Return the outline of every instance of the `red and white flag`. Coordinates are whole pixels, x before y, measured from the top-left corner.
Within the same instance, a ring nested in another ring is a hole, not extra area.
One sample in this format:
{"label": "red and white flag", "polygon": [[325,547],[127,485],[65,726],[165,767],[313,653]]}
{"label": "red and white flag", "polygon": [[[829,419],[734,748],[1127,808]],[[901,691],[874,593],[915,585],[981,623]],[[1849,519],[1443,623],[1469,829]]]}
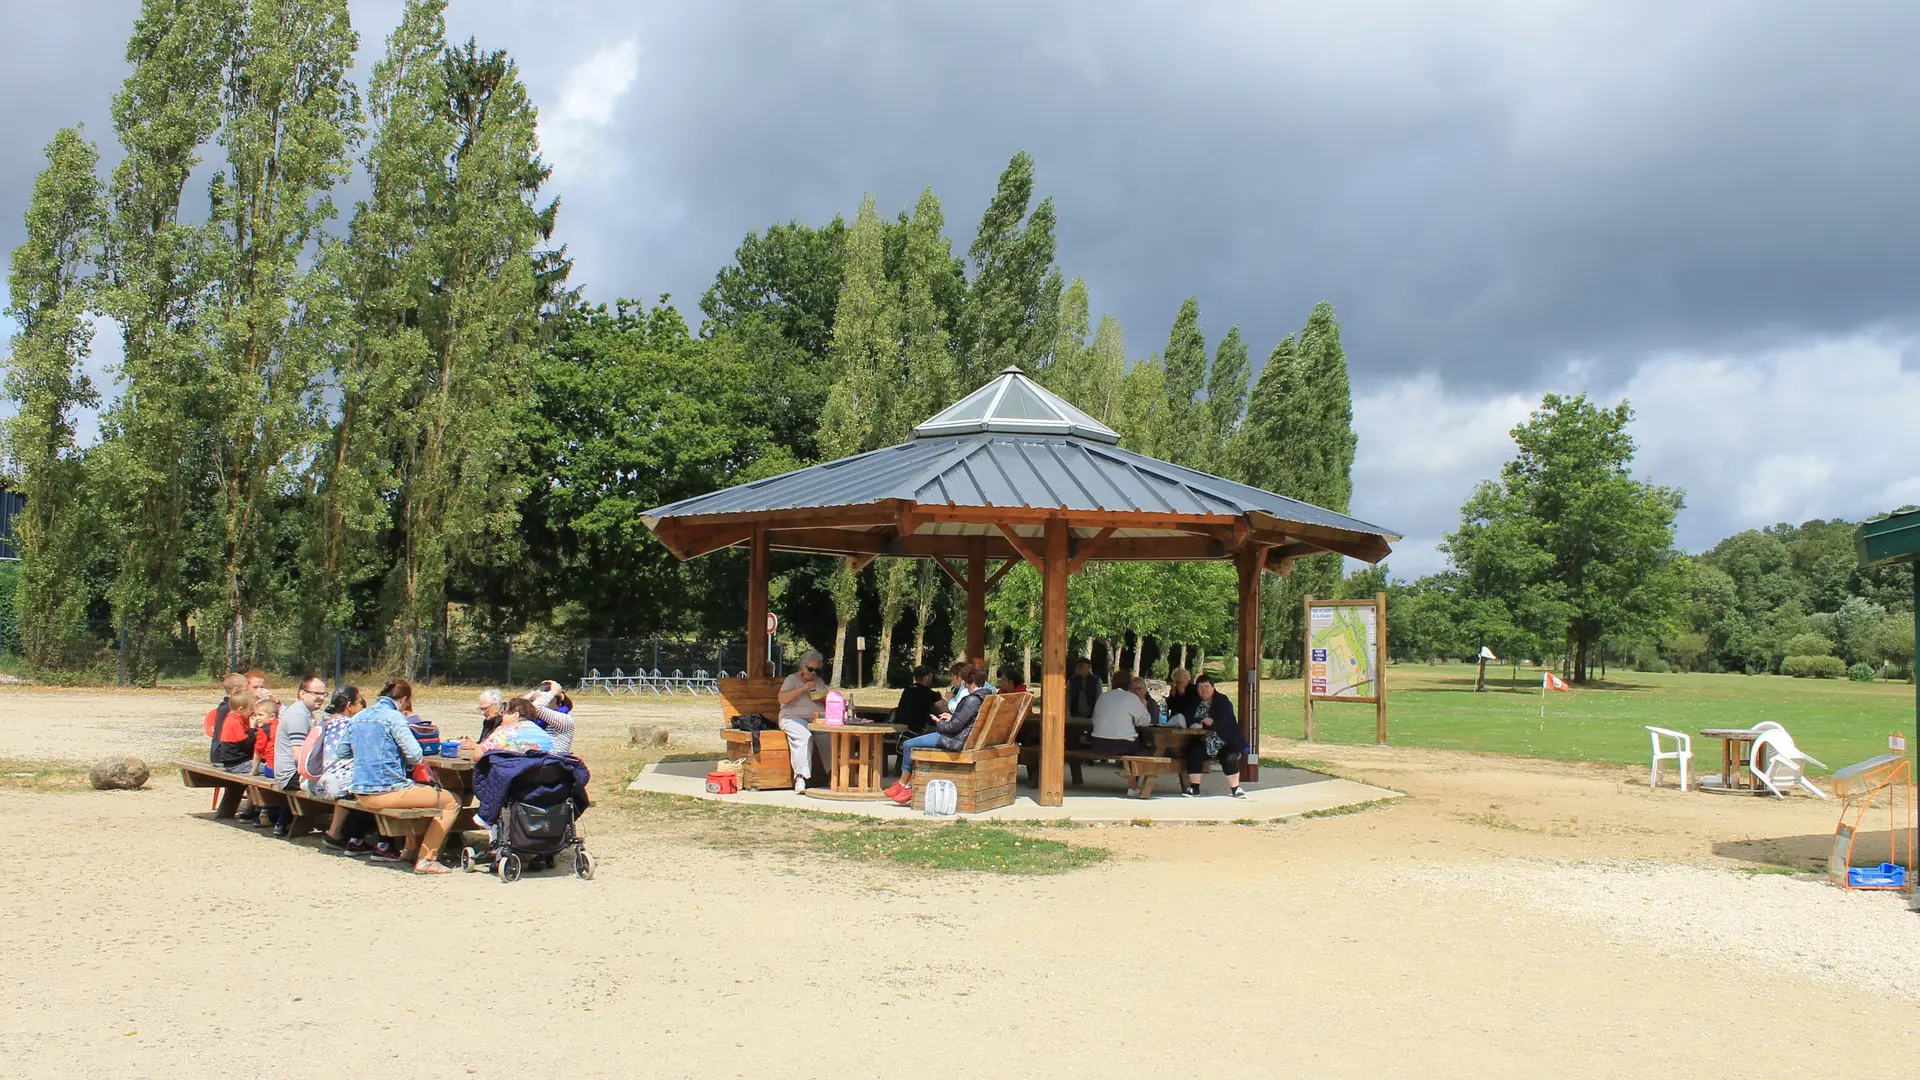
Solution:
{"label": "red and white flag", "polygon": [[1551,672],[1544,672],[1543,677],[1543,691],[1550,689],[1560,691],[1570,691],[1570,686],[1564,681]]}

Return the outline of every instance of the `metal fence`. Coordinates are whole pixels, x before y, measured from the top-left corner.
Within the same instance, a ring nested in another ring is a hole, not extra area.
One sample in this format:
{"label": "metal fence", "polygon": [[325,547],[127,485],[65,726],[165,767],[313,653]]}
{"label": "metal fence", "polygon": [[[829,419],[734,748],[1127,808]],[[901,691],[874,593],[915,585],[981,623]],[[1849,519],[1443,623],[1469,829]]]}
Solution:
{"label": "metal fence", "polygon": [[[712,693],[714,679],[745,673],[744,642],[633,638],[569,638],[548,634],[501,635],[467,632],[420,634],[410,642],[349,631],[329,631],[305,640],[258,637],[235,642],[224,632],[203,635],[192,626],[138,635],[113,624],[89,623],[70,634],[57,661],[34,674],[72,682],[136,685],[213,679],[224,671],[258,668],[282,675],[318,674],[336,683],[401,675],[424,687],[438,684],[530,686],[548,678],[569,687],[618,693]],[[0,619],[0,663],[23,666],[17,625]]]}

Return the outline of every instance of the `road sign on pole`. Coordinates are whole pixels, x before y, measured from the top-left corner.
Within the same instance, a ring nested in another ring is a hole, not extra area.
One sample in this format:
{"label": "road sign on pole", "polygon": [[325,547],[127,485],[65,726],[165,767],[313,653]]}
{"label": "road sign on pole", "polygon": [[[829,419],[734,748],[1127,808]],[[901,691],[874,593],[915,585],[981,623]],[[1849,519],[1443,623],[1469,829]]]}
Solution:
{"label": "road sign on pole", "polygon": [[766,619],[766,633],[770,635],[774,634],[777,630],[778,622],[778,618],[776,614],[769,612]]}

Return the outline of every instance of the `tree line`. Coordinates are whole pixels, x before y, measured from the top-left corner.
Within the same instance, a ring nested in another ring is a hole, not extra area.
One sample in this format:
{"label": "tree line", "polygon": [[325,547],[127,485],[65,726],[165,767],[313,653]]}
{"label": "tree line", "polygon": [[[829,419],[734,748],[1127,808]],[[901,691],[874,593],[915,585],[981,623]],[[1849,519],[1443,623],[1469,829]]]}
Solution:
{"label": "tree line", "polygon": [[[359,41],[344,0],[146,0],[127,43],[128,74],[111,106],[120,162],[103,177],[99,150],[78,127],[56,134],[25,213],[26,240],[12,255],[5,390],[18,411],[3,433],[9,482],[26,495],[12,631],[35,666],[69,665],[111,626],[140,673],[164,644],[192,639],[213,668],[323,655],[341,630],[380,643],[386,663],[407,670],[431,633],[738,637],[744,585],[737,552],[680,564],[649,536],[637,517],[645,508],[889,442],[1012,364],[1123,433],[1126,446],[1344,511],[1355,439],[1338,320],[1324,303],[1272,351],[1257,381],[1237,326],[1209,349],[1196,298],[1181,304],[1163,350],[1130,359],[1118,319],[1091,316],[1087,285],[1056,266],[1054,202],[1036,197],[1033,159],[1013,156],[965,252],[956,252],[932,189],[890,218],[868,196],[850,221],[780,223],[748,233],[700,301],[697,329],[670,302],[589,304],[553,231],[560,211],[538,143],[537,110],[508,52],[446,40],[443,0],[409,0],[363,88],[349,78]],[[838,562],[781,557],[774,595],[794,638],[841,656],[854,635],[877,638],[875,676],[950,652],[965,632],[957,595],[925,564],[883,559],[857,575]],[[1092,648],[1200,655],[1228,644],[1232,573],[1203,566],[1099,567],[1076,584],[1073,633]],[[1029,649],[1038,637],[1024,569],[1005,578],[992,615],[994,652]],[[1272,586],[1276,641],[1297,630],[1297,594],[1338,580],[1338,558],[1321,558]],[[86,376],[96,332],[120,339],[110,388]],[[334,198],[356,176],[367,192],[348,209]],[[98,409],[97,438],[79,420]]]}
{"label": "tree line", "polygon": [[1357,576],[1344,588],[1360,596],[1384,587],[1392,612],[1389,652],[1397,659],[1473,658],[1484,646],[1500,658],[1556,665],[1581,682],[1610,661],[1639,670],[1910,678],[1914,659],[1912,567],[1858,568],[1850,521],[1816,521],[1739,532],[1697,556],[1674,548],[1674,518],[1683,505],[1683,493],[1633,478],[1629,403],[1602,406],[1585,398],[1548,394],[1530,419],[1513,430],[1517,453],[1496,479],[1483,482],[1464,502],[1458,527],[1442,544],[1449,566],[1441,573],[1389,584],[1384,565]]}

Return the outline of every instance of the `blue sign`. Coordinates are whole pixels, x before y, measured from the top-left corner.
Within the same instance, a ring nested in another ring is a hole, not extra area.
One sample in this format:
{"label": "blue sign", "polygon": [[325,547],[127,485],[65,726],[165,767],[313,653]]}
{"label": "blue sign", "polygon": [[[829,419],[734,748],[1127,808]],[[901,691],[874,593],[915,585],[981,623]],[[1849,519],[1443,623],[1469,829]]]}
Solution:
{"label": "blue sign", "polygon": [[1314,649],[1312,652],[1312,661],[1317,662],[1326,662],[1328,659],[1328,650],[1324,649]]}

